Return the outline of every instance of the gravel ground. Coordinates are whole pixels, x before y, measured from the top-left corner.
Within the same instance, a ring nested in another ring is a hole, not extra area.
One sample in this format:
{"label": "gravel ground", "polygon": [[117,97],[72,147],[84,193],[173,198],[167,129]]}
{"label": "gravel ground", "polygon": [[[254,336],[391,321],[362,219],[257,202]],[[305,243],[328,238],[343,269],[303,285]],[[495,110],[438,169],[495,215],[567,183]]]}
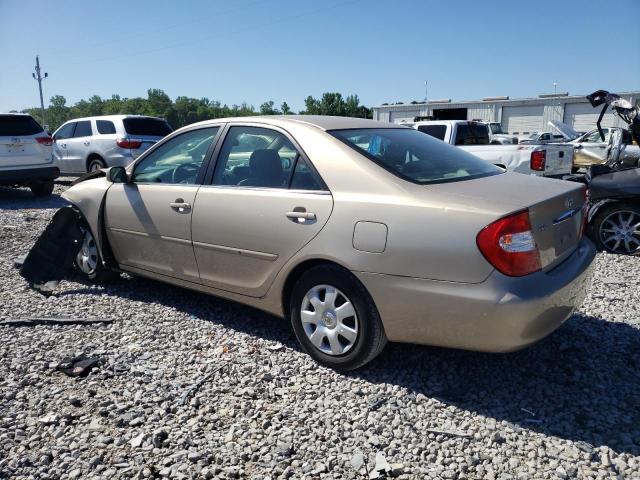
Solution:
{"label": "gravel ground", "polygon": [[[367,478],[383,454],[390,465],[390,475],[402,478],[482,479],[567,478],[640,478],[640,259],[600,254],[597,258],[597,274],[585,304],[562,328],[540,343],[516,354],[494,355],[406,345],[389,345],[375,362],[348,376],[318,366],[300,350],[287,323],[247,307],[147,280],[128,277],[107,286],[92,286],[73,278],[60,284],[55,296],[46,298],[28,289],[11,262],[16,255],[26,253],[62,201],[56,194],[48,200],[34,199],[27,190],[0,189],[0,317],[49,316],[111,317],[116,321],[109,325],[0,327],[0,478]],[[86,378],[71,378],[54,369],[63,358],[83,353],[100,356],[102,363]],[[67,187],[58,183],[57,195]]]}

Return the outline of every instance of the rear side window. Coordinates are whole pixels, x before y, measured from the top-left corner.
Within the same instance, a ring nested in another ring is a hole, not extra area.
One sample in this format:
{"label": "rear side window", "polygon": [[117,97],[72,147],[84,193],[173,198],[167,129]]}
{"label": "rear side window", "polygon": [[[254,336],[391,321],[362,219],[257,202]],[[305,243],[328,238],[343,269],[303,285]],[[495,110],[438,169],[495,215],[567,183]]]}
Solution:
{"label": "rear side window", "polygon": [[164,137],[165,136],[172,132],[172,130],[168,123],[164,120],[153,118],[146,118],[131,117],[123,119],[124,128],[129,135],[150,136]]}
{"label": "rear side window", "polygon": [[421,184],[440,183],[460,181],[500,174],[503,170],[461,149],[456,148],[413,129],[381,128],[383,129],[364,129],[336,130],[329,132],[353,149],[399,177],[412,182]]}
{"label": "rear side window", "polygon": [[463,124],[457,124],[455,145],[486,145],[490,144],[490,141],[488,133],[488,128],[483,124]]}
{"label": "rear side window", "polygon": [[32,135],[43,132],[43,128],[29,115],[0,115],[0,136]]}
{"label": "rear side window", "polygon": [[74,138],[81,137],[87,137],[92,135],[91,122],[89,121],[80,121],[76,123],[76,128],[74,132]]}
{"label": "rear side window", "polygon": [[417,127],[419,131],[427,134],[433,137],[441,140],[445,140],[446,129],[446,125],[421,125]]}
{"label": "rear side window", "polygon": [[96,123],[98,133],[103,134],[115,134],[116,132],[115,126],[113,122],[105,120],[97,120]]}

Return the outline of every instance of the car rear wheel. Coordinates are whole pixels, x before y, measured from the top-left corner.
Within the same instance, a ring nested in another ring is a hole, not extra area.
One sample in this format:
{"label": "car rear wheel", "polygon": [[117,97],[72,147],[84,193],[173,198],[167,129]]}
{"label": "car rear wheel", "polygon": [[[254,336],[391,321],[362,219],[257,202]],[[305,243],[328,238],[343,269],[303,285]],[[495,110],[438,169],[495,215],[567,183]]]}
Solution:
{"label": "car rear wheel", "polygon": [[88,172],[93,172],[107,167],[105,163],[102,159],[98,158],[93,158],[89,163],[88,168]]}
{"label": "car rear wheel", "polygon": [[81,275],[90,281],[100,283],[111,281],[119,277],[118,273],[104,268],[100,256],[93,234],[87,226],[83,225],[81,228],[83,235],[82,244],[74,260],[74,264]]}
{"label": "car rear wheel", "polygon": [[53,179],[48,181],[36,182],[29,185],[30,189],[35,196],[40,197],[49,196],[53,191],[54,187],[54,183]]}
{"label": "car rear wheel", "polygon": [[640,208],[636,206],[622,203],[603,208],[597,215],[593,223],[593,235],[597,246],[601,249],[612,253],[630,255],[640,255]]}
{"label": "car rear wheel", "polygon": [[381,320],[372,299],[362,284],[349,272],[337,266],[317,266],[304,273],[294,286],[290,300],[290,315],[293,328],[298,340],[306,352],[319,363],[334,369],[347,371],[355,369],[369,362],[379,354],[386,344],[386,338]]}

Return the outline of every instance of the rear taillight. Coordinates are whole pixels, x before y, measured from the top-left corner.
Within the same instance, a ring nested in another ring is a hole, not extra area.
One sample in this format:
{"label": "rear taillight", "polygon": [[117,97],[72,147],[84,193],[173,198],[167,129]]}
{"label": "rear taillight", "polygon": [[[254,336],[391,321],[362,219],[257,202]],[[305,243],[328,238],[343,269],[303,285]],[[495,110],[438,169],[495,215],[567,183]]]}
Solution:
{"label": "rear taillight", "polygon": [[39,144],[47,146],[51,146],[53,142],[53,141],[52,137],[48,136],[44,136],[40,137],[35,137],[35,139]]}
{"label": "rear taillight", "polygon": [[492,223],[479,232],[476,239],[478,247],[487,260],[498,270],[505,275],[514,276],[523,276],[541,270],[541,265],[539,251],[533,236],[528,209],[500,219]]}
{"label": "rear taillight", "polygon": [[530,159],[530,169],[537,171],[544,171],[546,164],[546,150],[540,150],[538,151],[532,151]]}
{"label": "rear taillight", "polygon": [[136,139],[120,138],[116,140],[117,145],[122,148],[132,149],[136,149],[140,147],[142,144],[142,140]]}

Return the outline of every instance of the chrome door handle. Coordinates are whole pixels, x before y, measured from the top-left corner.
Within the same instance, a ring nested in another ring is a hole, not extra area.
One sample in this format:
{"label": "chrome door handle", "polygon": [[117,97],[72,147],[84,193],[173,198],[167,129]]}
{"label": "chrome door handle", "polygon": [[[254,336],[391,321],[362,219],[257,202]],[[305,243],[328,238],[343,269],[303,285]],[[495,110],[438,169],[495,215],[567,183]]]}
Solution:
{"label": "chrome door handle", "polygon": [[286,213],[286,216],[291,219],[313,220],[317,219],[316,218],[316,214],[311,212],[304,212],[292,211]]}
{"label": "chrome door handle", "polygon": [[171,202],[169,205],[171,208],[176,210],[182,213],[191,209],[191,205],[189,203],[185,202],[181,199],[177,199],[175,202]]}

